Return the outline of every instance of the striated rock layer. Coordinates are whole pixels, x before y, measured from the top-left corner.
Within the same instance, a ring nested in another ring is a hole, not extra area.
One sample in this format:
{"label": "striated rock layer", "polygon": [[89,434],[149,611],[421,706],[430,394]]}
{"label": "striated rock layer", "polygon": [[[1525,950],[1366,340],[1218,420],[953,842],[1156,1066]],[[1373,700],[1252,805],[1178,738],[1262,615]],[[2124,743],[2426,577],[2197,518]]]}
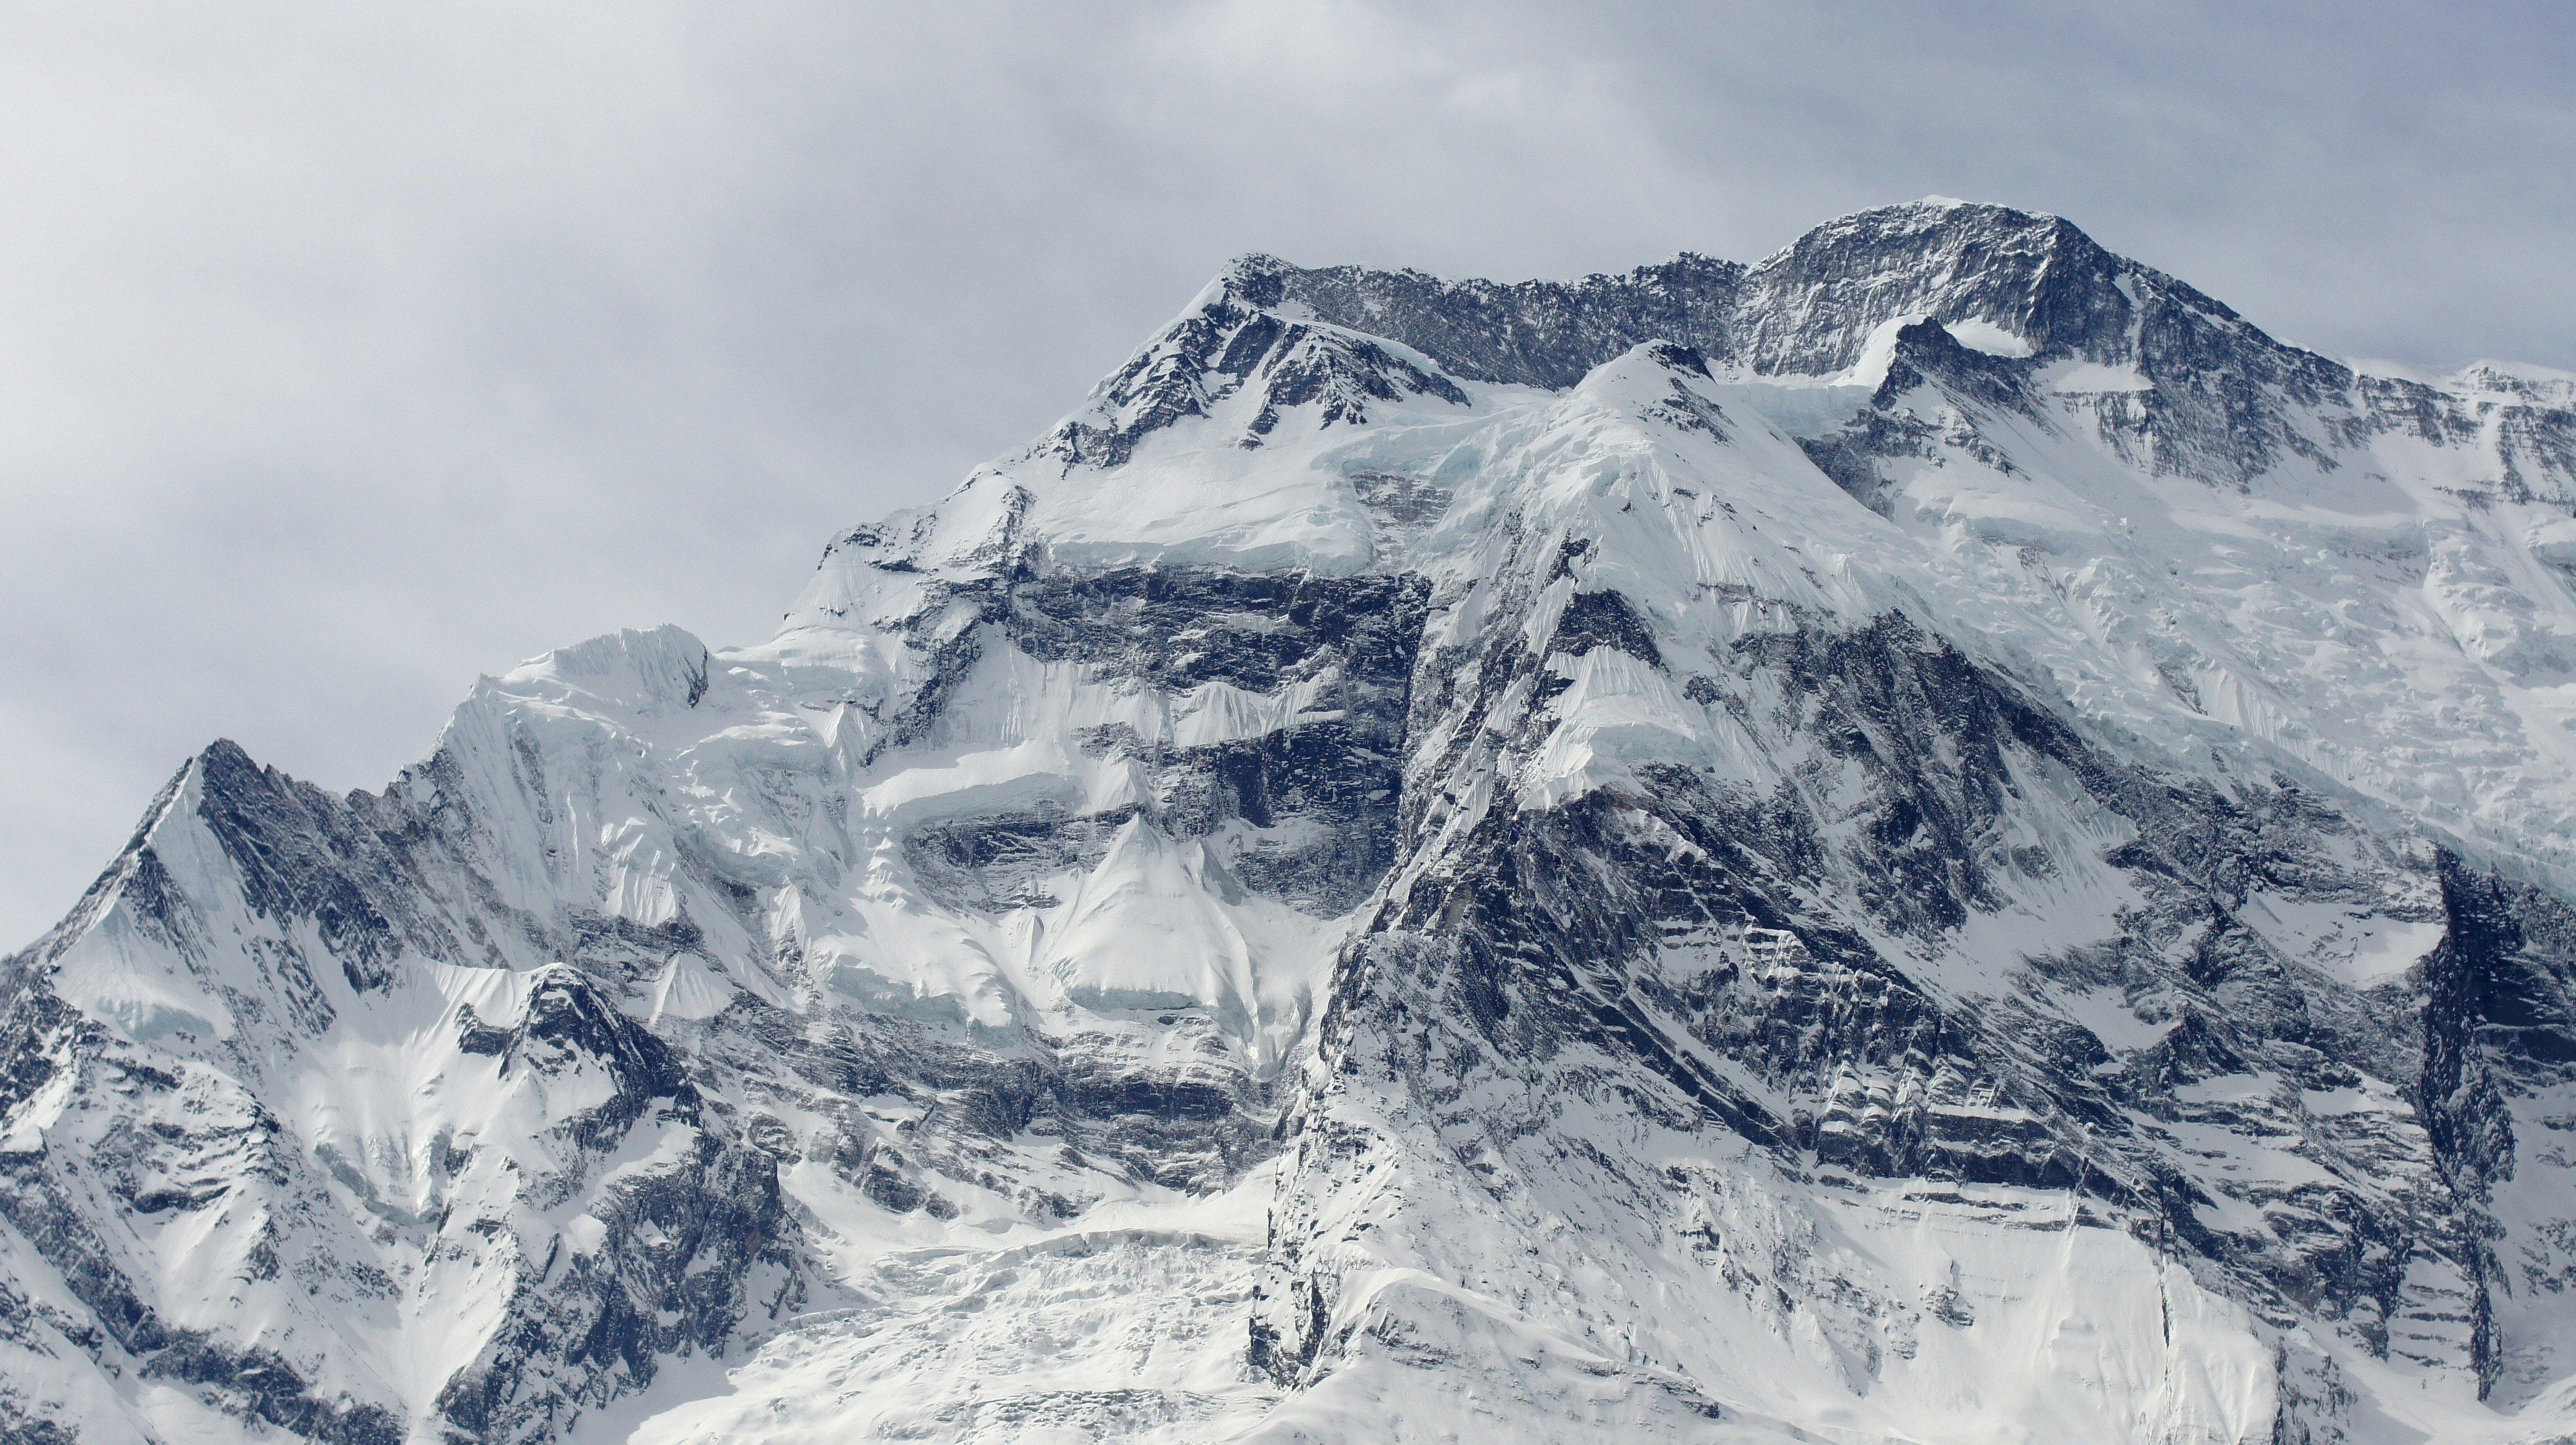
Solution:
{"label": "striated rock layer", "polygon": [[1637,1441],[2522,1441],[2576,1429],[2576,378],[2490,362],[2438,380],[2368,374],[2289,345],[2054,218],[1937,200],[1845,217],[1753,267],[1689,256],[1623,276],[1510,286],[1242,259],[1057,428],[930,508],[839,537],[770,642],[714,652],[676,628],[595,639],[478,683],[428,758],[376,794],[328,795],[216,744],[185,766],[62,925],[6,963],[0,1030],[0,1438],[34,1441]]}

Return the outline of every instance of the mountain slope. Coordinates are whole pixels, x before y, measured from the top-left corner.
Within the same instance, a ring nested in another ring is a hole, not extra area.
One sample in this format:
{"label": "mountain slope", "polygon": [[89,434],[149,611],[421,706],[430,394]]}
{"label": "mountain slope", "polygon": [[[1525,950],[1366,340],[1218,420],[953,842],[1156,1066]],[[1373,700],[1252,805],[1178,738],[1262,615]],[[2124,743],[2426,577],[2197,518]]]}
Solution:
{"label": "mountain slope", "polygon": [[2290,346],[2052,217],[1935,201],[1844,217],[1753,267],[1695,258],[1560,286],[1237,262],[1061,425],[929,508],[837,538],[771,642],[714,652],[675,628],[596,639],[478,683],[429,758],[377,794],[329,797],[216,745],[185,768],[63,925],[8,963],[0,1175],[0,1420],[29,1440],[1441,1439],[2223,1440],[2551,1439],[2576,1428],[2575,1170],[2576,952],[2576,378],[2487,363],[2437,383],[2370,375]]}

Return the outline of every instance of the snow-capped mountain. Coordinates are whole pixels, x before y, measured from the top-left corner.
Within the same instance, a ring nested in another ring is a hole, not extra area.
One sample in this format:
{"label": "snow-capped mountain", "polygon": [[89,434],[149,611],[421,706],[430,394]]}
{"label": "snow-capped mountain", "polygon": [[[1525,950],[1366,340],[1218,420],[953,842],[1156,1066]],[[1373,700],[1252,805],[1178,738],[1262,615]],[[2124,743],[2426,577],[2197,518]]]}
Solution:
{"label": "snow-capped mountain", "polygon": [[217,744],[186,764],[65,922],[5,965],[0,1095],[0,1437],[34,1442],[405,1441],[2529,1441],[2576,1433],[2576,409],[2576,377],[2489,362],[2436,381],[2372,374],[2273,340],[2219,303],[2042,215],[1933,200],[1844,217],[1751,267],[1689,256],[1617,277],[1511,285],[1241,259],[1059,426],[938,504],[839,537],[770,642],[715,652],[675,627],[594,639],[478,682],[426,759],[378,792],[331,796]]}

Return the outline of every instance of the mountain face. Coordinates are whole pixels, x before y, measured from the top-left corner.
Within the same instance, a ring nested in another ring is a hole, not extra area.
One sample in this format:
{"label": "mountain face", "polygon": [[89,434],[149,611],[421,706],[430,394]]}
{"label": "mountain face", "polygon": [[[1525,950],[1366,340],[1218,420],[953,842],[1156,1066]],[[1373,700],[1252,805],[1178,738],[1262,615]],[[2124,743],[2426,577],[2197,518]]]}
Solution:
{"label": "mountain face", "polygon": [[2576,1430],[2576,377],[2487,363],[2435,381],[2369,374],[2271,339],[2221,304],[2042,215],[1930,201],[1842,218],[1752,267],[1688,256],[1618,277],[1511,285],[1241,259],[1058,427],[943,501],[839,537],[769,643],[714,651],[675,627],[590,640],[477,683],[428,757],[377,793],[325,794],[218,743],[184,766],[70,916],[0,968],[0,1439],[33,1442],[1051,1441],[2544,1441]]}

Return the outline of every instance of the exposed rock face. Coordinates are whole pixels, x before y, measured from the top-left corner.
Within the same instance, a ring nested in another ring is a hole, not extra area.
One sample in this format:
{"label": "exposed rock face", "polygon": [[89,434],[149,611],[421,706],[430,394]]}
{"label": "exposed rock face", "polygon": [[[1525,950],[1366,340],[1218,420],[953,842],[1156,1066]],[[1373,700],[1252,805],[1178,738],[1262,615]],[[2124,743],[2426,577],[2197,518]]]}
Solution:
{"label": "exposed rock face", "polygon": [[37,1441],[933,1439],[2261,1440],[2546,1439],[2575,1430],[2576,768],[2551,738],[2576,724],[2576,379],[2488,363],[2437,384],[2372,376],[2290,346],[2050,216],[1934,202],[1845,217],[1754,267],[1687,256],[1624,276],[1510,286],[1244,259],[1048,435],[943,502],[839,537],[774,641],[714,653],[676,628],[592,640],[477,686],[428,758],[378,794],[326,795],[216,744],[182,770],[105,876],[0,982],[0,1435]]}

